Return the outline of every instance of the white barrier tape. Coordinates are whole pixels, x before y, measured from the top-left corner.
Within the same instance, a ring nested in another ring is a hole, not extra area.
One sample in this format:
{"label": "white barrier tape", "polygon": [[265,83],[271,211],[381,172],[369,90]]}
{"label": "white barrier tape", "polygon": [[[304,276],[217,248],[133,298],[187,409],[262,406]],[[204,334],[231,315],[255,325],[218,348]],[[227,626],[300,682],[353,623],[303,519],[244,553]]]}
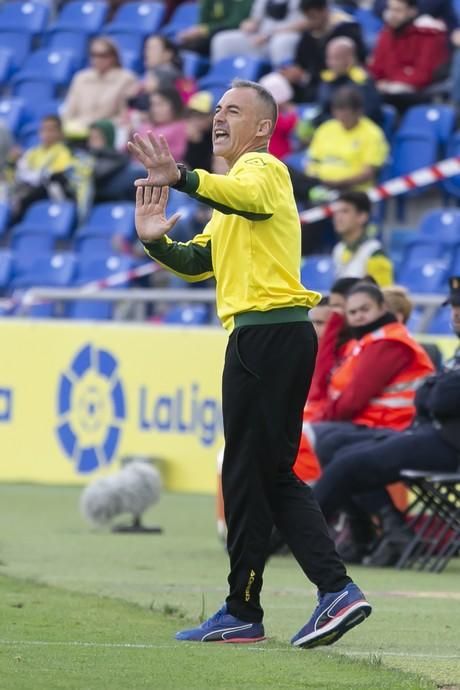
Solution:
{"label": "white barrier tape", "polygon": [[[439,162],[432,166],[428,166],[414,171],[412,173],[389,180],[382,184],[373,188],[368,191],[369,198],[374,202],[379,201],[403,194],[414,189],[420,188],[456,175],[460,174],[460,156],[456,156]],[[334,202],[310,209],[299,214],[301,223],[312,223],[323,219],[332,215],[334,207]]]}

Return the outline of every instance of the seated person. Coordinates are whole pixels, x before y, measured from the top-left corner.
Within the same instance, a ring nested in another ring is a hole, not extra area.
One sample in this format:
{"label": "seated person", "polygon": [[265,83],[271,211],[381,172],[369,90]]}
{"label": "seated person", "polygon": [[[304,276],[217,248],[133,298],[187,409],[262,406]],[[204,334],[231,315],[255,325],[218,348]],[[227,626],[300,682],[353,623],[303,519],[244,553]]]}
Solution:
{"label": "seated person", "polygon": [[298,120],[298,115],[295,107],[292,102],[293,90],[287,79],[277,72],[273,72],[266,75],[260,79],[259,83],[272,94],[278,106],[278,117],[269,144],[269,152],[281,160],[293,151],[292,142],[292,136]]}
{"label": "seated person", "polygon": [[369,222],[371,210],[371,203],[367,194],[360,191],[350,191],[342,193],[334,204],[333,211],[333,219],[334,229],[341,240],[335,246],[332,253],[335,269],[335,278],[348,277],[361,277],[370,276],[374,278],[377,284],[381,286],[387,286],[393,283],[393,267],[391,261],[384,253],[381,242],[377,239],[368,235],[367,229]]}
{"label": "seated person", "polygon": [[73,173],[76,162],[71,151],[64,142],[61,119],[53,114],[42,118],[39,131],[39,145],[26,150],[16,163],[15,178],[11,193],[12,223],[17,223],[31,204],[38,200],[49,199],[56,201],[75,198],[75,191]]}
{"label": "seated person", "polygon": [[93,193],[93,203],[99,203],[109,201],[135,201],[134,180],[143,176],[143,171],[137,164],[133,163],[127,153],[115,149],[115,128],[111,120],[100,120],[91,124],[87,144],[87,148],[91,161]]}
{"label": "seated person", "polygon": [[136,94],[139,88],[137,77],[134,73],[122,67],[117,46],[110,38],[98,37],[92,40],[90,46],[90,67],[81,70],[76,73],[71,82],[64,105],[62,114],[66,135],[81,138],[87,137],[89,125],[96,120],[109,119],[116,121],[121,117],[127,101],[130,97]]}
{"label": "seated person", "polygon": [[335,38],[340,36],[349,38],[354,41],[359,62],[365,61],[366,52],[360,26],[351,15],[339,8],[330,6],[327,0],[301,0],[300,9],[306,20],[306,25],[295,48],[293,59],[284,63],[279,66],[280,71],[291,83],[294,89],[295,96],[294,100],[299,103],[312,101],[316,100],[321,71],[326,68],[325,56],[328,43]]}
{"label": "seated person", "polygon": [[[238,30],[221,31],[214,36],[211,45],[211,57],[213,62],[237,55],[248,55],[266,59],[276,68],[287,61],[292,61],[300,32],[307,27],[307,21],[299,8],[299,0],[255,0],[252,4],[249,17],[241,22]],[[233,4],[239,4],[233,0]]]}
{"label": "seated person", "polygon": [[184,88],[183,97],[188,98],[190,91],[196,89],[195,81],[184,78],[182,70],[182,60],[177,45],[161,34],[157,34],[147,38],[144,47],[144,74],[137,94],[127,102],[129,107],[147,112],[149,105],[149,100],[152,93],[158,89],[168,88],[175,88],[180,92]]}
{"label": "seated person", "polygon": [[364,114],[379,125],[382,121],[382,99],[375,86],[374,82],[363,66],[359,64],[356,44],[350,37],[340,36],[329,41],[326,47],[326,69],[321,72],[317,95],[317,100],[321,111],[314,121],[316,126],[331,117],[331,104],[334,94],[340,87],[350,85],[355,86],[363,94],[364,108]]}
{"label": "seated person", "polygon": [[384,15],[386,25],[379,34],[369,65],[369,70],[386,102],[391,103],[401,111],[415,104],[429,99],[420,92],[442,76],[449,62],[448,34],[444,23],[428,15],[418,16],[417,0],[388,0],[388,5]]}
{"label": "seated person", "polygon": [[[341,510],[350,497],[378,491],[384,493],[386,485],[399,481],[401,470],[444,472],[457,472],[459,465],[460,441],[460,351],[446,365],[443,371],[426,379],[417,392],[415,398],[415,417],[410,428],[365,443],[337,448],[314,489],[315,496],[327,518]],[[396,537],[389,552],[379,553],[379,549],[365,561],[367,565],[392,565],[400,555],[400,545],[405,541]],[[453,326],[456,333],[460,337],[460,277],[450,280],[450,300]],[[404,524],[392,505],[387,494],[383,515],[382,526],[384,532],[398,530]]]}
{"label": "seated person", "polygon": [[314,133],[308,153],[307,175],[315,180],[323,187],[341,191],[353,189],[366,190],[375,184],[378,172],[388,157],[388,145],[381,129],[363,114],[363,98],[361,93],[353,87],[344,86],[340,88],[334,95],[332,102],[332,119],[322,124]]}
{"label": "seated person", "polygon": [[199,0],[199,23],[183,29],[176,34],[175,39],[180,48],[208,55],[213,37],[220,32],[238,28],[249,15],[253,3],[252,0],[210,0]]}
{"label": "seated person", "polygon": [[150,104],[148,112],[141,123],[134,127],[133,130],[145,137],[148,131],[152,131],[157,136],[164,136],[169,146],[170,151],[176,160],[183,161],[187,147],[187,129],[184,117],[184,108],[182,100],[177,90],[173,87],[156,89],[150,96]]}

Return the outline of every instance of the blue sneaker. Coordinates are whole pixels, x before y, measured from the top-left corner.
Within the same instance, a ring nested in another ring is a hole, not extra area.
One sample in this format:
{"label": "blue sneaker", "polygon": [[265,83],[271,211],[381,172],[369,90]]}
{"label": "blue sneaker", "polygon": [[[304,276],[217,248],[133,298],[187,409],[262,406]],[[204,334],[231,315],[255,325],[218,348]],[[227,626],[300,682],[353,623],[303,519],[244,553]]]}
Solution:
{"label": "blue sneaker", "polygon": [[362,622],[370,615],[372,608],[359,588],[355,584],[351,583],[341,591],[318,596],[318,605],[307,624],[290,640],[292,645],[304,648],[310,648],[322,645],[329,645],[334,643],[352,628]]}
{"label": "blue sneaker", "polygon": [[219,611],[206,621],[196,628],[181,631],[175,634],[175,639],[183,641],[211,642],[232,643],[251,643],[261,641],[265,639],[263,623],[253,623],[241,620],[228,613],[226,604]]}

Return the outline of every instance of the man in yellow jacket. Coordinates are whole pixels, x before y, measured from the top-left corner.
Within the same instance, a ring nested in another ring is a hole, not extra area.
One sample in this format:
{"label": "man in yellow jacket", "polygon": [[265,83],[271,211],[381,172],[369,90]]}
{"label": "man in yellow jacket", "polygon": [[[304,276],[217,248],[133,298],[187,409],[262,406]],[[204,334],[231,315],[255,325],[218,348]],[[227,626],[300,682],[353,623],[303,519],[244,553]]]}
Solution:
{"label": "man in yellow jacket", "polygon": [[[294,477],[292,469],[300,439],[303,410],[313,371],[317,345],[313,327],[308,319],[308,309],[318,303],[320,294],[304,289],[300,282],[300,226],[287,167],[266,151],[278,115],[273,97],[259,84],[238,80],[218,103],[213,122],[213,153],[224,158],[230,167],[227,176],[211,174],[203,170],[188,171],[175,162],[163,137],[158,140],[150,133],[148,141],[136,135],[129,148],[147,168],[148,178],[137,181],[136,229],[148,255],[183,277],[196,281],[214,274],[217,286],[217,310],[221,320],[230,333],[223,374],[223,407],[225,446],[222,477],[230,561],[229,593],[224,606],[201,626],[179,632],[175,638],[183,641],[252,642],[264,639],[263,614],[259,599],[272,526],[278,527],[307,577],[319,587],[319,605],[309,620],[292,639],[292,644],[303,648],[332,643],[370,614],[371,608],[361,591],[350,579],[336,553],[325,522],[309,488]],[[179,217],[164,218],[168,186],[172,186],[214,207],[212,218],[201,234],[185,244],[173,242],[165,236]]]}
{"label": "man in yellow jacket", "polygon": [[49,198],[56,201],[74,197],[74,192],[71,180],[71,173],[75,163],[72,153],[64,141],[61,121],[59,117],[54,115],[48,115],[41,120],[39,134],[40,141],[38,145],[27,149],[17,162],[15,174],[15,186],[13,192],[13,222],[17,222],[22,216],[29,205],[38,200]]}

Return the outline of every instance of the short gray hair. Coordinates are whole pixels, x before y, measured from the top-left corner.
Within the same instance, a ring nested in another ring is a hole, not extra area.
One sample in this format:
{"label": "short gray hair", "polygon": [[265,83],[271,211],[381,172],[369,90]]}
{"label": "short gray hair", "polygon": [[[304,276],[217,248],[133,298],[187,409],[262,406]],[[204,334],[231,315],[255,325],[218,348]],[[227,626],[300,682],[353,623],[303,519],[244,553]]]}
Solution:
{"label": "short gray hair", "polygon": [[272,125],[270,133],[272,133],[278,117],[278,106],[272,94],[268,90],[258,83],[250,80],[236,79],[232,81],[231,88],[246,88],[251,89],[256,92],[260,100],[267,109],[269,114],[269,118],[272,122]]}

